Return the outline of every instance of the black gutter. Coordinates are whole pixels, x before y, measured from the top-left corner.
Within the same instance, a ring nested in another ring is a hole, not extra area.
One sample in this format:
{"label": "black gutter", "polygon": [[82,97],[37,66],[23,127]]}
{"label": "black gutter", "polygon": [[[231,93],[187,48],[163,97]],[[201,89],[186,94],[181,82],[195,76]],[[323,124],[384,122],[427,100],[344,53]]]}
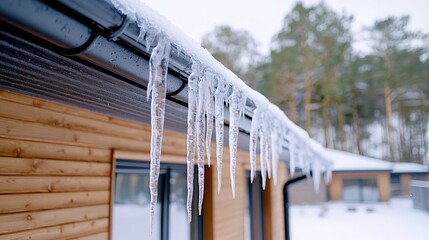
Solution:
{"label": "black gutter", "polygon": [[290,224],[289,205],[290,207],[289,198],[289,187],[294,184],[301,181],[311,177],[312,174],[311,171],[309,175],[305,174],[288,180],[284,185],[283,189],[284,207],[284,222],[285,236],[285,240],[290,240]]}

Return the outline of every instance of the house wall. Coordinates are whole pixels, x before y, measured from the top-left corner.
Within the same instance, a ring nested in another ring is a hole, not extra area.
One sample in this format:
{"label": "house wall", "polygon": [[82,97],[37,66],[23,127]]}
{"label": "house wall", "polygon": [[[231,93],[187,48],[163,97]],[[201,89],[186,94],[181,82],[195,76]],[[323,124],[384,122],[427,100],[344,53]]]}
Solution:
{"label": "house wall", "polygon": [[[109,239],[112,202],[114,162],[115,157],[142,159],[148,159],[150,148],[150,126],[121,120],[84,110],[0,90],[0,239]],[[246,189],[245,171],[250,168],[248,164],[248,154],[239,151],[236,178],[236,198],[232,200],[229,173],[229,150],[225,147],[221,193],[217,194],[217,172],[214,155],[207,176],[205,199],[206,208],[204,209],[205,239],[244,239],[244,221]],[[267,228],[267,239],[284,239],[283,221],[282,188],[287,176],[285,163],[281,162],[279,168],[279,179],[276,186],[271,181],[265,195],[268,212],[266,216]],[[164,135],[162,161],[186,164],[186,134],[165,130]]]}
{"label": "house wall", "polygon": [[406,195],[410,193],[410,184],[411,180],[418,180],[425,181],[423,180],[429,181],[429,174],[421,173],[402,173],[404,174],[400,174],[400,178],[401,190],[402,194],[404,194]]}
{"label": "house wall", "polygon": [[410,186],[409,186],[411,179],[412,179],[410,174],[401,174],[400,177],[401,190],[402,194],[409,194],[410,192]]}
{"label": "house wall", "polygon": [[319,191],[315,191],[313,180],[308,178],[307,180],[296,183],[290,186],[289,195],[289,200],[291,204],[298,205],[309,205],[323,203],[327,201],[328,196],[327,190],[327,186],[323,178],[321,181],[319,187]]}
{"label": "house wall", "polygon": [[329,185],[329,192],[330,200],[342,200],[343,184],[343,179],[348,178],[376,178],[377,180],[378,187],[380,199],[382,201],[388,201],[390,198],[390,172],[334,172],[333,174],[331,183]]}

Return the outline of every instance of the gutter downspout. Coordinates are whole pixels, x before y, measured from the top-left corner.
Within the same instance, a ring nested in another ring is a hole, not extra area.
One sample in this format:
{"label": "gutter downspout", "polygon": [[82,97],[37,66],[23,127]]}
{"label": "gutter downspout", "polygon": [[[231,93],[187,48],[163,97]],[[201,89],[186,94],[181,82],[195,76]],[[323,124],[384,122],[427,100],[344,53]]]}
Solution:
{"label": "gutter downspout", "polygon": [[283,189],[284,207],[284,222],[285,236],[285,240],[290,240],[290,225],[289,206],[289,187],[295,183],[296,183],[311,177],[313,175],[312,174],[311,171],[309,175],[305,174],[291,179],[287,181],[284,185]]}

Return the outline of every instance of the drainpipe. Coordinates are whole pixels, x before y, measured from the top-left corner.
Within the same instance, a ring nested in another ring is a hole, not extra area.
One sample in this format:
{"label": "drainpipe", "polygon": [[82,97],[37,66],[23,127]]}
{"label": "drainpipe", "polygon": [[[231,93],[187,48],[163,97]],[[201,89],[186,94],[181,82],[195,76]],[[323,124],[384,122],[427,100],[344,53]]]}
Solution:
{"label": "drainpipe", "polygon": [[290,240],[290,230],[289,202],[289,187],[293,184],[301,181],[311,177],[312,174],[311,171],[309,175],[305,174],[288,180],[284,185],[283,189],[284,207],[284,220],[285,238],[286,240]]}

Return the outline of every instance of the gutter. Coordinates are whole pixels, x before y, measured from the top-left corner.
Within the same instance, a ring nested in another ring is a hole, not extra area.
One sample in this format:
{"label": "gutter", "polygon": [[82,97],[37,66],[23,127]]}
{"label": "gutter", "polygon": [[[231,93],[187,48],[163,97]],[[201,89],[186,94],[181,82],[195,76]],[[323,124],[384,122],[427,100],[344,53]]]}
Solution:
{"label": "gutter", "polygon": [[301,181],[308,179],[306,178],[311,178],[312,174],[311,171],[309,175],[305,174],[294,178],[289,179],[284,185],[283,190],[284,210],[284,222],[285,236],[285,240],[290,240],[290,223],[289,206],[290,208],[289,199],[289,187],[294,184]]}

